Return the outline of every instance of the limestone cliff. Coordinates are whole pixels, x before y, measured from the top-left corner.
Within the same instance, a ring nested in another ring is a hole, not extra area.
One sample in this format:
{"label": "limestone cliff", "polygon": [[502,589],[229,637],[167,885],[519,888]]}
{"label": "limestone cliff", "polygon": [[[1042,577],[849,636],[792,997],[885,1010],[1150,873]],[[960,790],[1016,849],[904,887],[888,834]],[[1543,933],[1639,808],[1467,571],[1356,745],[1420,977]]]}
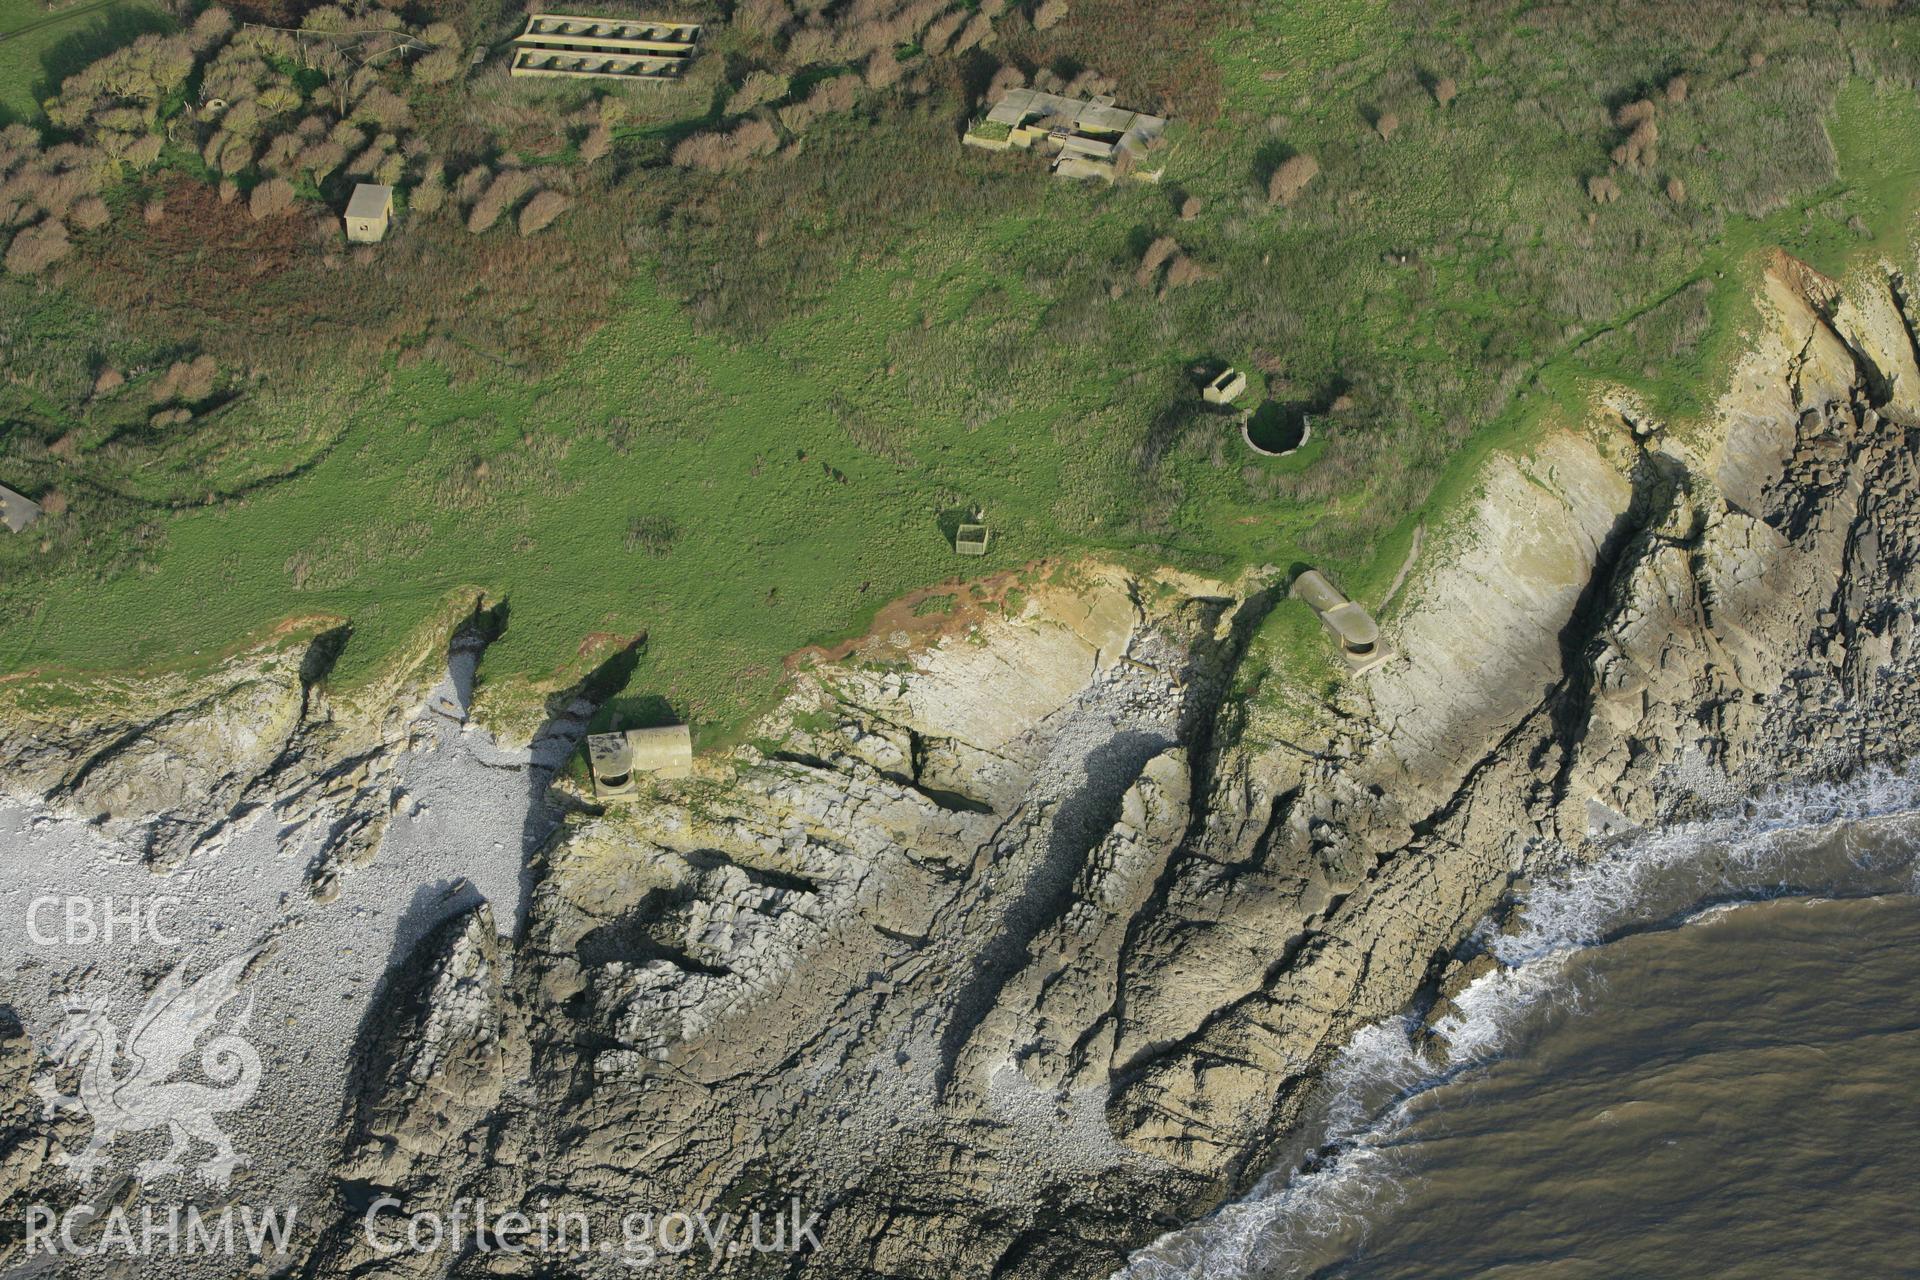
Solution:
{"label": "limestone cliff", "polygon": [[[356,1213],[384,1193],[419,1211],[474,1196],[614,1223],[631,1212],[800,1201],[821,1214],[819,1254],[787,1259],[694,1256],[701,1274],[1056,1278],[1104,1275],[1145,1239],[1243,1189],[1271,1160],[1321,1070],[1354,1030],[1430,992],[1468,932],[1530,868],[1591,854],[1611,832],[1720,806],[1765,785],[1911,756],[1920,727],[1914,643],[1920,378],[1898,275],[1884,266],[1838,283],[1782,258],[1767,275],[1764,326],[1710,421],[1680,429],[1613,392],[1583,421],[1488,462],[1473,499],[1430,536],[1387,633],[1399,657],[1329,693],[1230,707],[1235,664],[1286,584],[1273,572],[1228,585],[1093,565],[1059,570],[1016,606],[972,612],[930,642],[874,643],[805,672],[751,746],[606,813],[571,795],[571,816],[535,856],[525,925],[503,940],[479,911],[438,929],[374,1009],[341,1131],[332,1223],[303,1259],[313,1277],[429,1272],[369,1252]],[[317,686],[279,658],[240,669],[189,709],[64,738],[44,721],[0,732],[0,758],[52,803],[146,832],[158,853],[273,795],[291,754],[307,787],[349,776],[341,796],[379,796],[378,766],[310,747]],[[468,1251],[453,1275],[541,1275],[552,1260]],[[625,1274],[617,1259],[580,1257],[567,1274]],[[138,760],[151,785],[137,793],[118,762]]]}

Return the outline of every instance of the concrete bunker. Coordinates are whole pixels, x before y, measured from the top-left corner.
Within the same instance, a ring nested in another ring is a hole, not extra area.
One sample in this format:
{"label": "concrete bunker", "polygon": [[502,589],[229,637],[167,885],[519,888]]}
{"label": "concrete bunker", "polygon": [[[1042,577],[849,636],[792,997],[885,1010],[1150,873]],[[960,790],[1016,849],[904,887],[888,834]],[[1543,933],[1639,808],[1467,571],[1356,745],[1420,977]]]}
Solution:
{"label": "concrete bunker", "polygon": [[1015,148],[1034,151],[1052,158],[1051,169],[1059,177],[1097,177],[1110,182],[1123,175],[1145,182],[1159,182],[1165,166],[1149,170],[1142,166],[1147,153],[1161,148],[1168,119],[1119,107],[1107,95],[1083,100],[1024,87],[1010,90],[983,118],[971,125],[961,140],[967,145],[999,151]]}
{"label": "concrete bunker", "polygon": [[12,533],[20,533],[37,521],[42,513],[40,506],[23,495],[4,486],[0,486],[0,524]]}
{"label": "concrete bunker", "polygon": [[1312,438],[1313,418],[1297,407],[1270,400],[1242,418],[1242,437],[1250,450],[1263,456],[1288,457],[1303,448]]}
{"label": "concrete bunker", "polygon": [[389,228],[393,206],[393,187],[381,184],[361,183],[355,186],[344,214],[344,221],[347,238],[355,243],[376,243],[383,240]]}
{"label": "concrete bunker", "polygon": [[1363,607],[1353,602],[1317,570],[1309,568],[1301,572],[1292,583],[1289,595],[1307,602],[1334,638],[1343,661],[1355,673],[1367,671],[1386,661],[1393,653],[1383,639],[1376,623]]}
{"label": "concrete bunker", "polygon": [[537,13],[530,16],[524,31],[515,38],[510,73],[515,76],[591,77],[660,82],[679,78],[694,58],[702,29],[698,24],[645,20],[626,20]]}
{"label": "concrete bunker", "polygon": [[692,751],[690,729],[685,724],[593,734],[588,737],[587,750],[596,798],[603,800],[628,798],[637,794],[639,774],[675,780],[692,776]]}
{"label": "concrete bunker", "polygon": [[1244,372],[1228,367],[1206,382],[1202,389],[1203,400],[1211,405],[1229,405],[1247,390],[1248,380]]}

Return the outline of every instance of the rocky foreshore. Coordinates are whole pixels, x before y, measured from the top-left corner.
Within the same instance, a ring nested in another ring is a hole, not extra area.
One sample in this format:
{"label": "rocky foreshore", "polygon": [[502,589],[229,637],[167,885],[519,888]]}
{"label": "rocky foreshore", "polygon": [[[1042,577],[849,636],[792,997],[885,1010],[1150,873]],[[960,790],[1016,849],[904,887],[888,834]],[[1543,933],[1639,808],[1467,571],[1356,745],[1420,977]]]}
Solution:
{"label": "rocky foreshore", "polygon": [[[628,1214],[802,1206],[816,1216],[801,1253],[695,1248],[671,1263],[690,1274],[1061,1279],[1109,1274],[1142,1242],[1244,1190],[1272,1161],[1323,1068],[1354,1031],[1433,992],[1469,933],[1523,874],[1600,848],[1611,834],[1725,806],[1762,787],[1910,757],[1920,733],[1913,571],[1920,544],[1920,376],[1900,274],[1885,266],[1834,283],[1783,257],[1768,272],[1763,326],[1709,423],[1671,427],[1624,393],[1601,396],[1590,416],[1489,462],[1472,500],[1428,537],[1386,632],[1399,656],[1369,674],[1242,706],[1231,690],[1247,641],[1285,588],[1274,572],[1223,584],[1088,564],[1061,568],[1016,604],[965,611],[937,638],[885,637],[805,672],[755,741],[626,807],[601,812],[561,781],[528,818],[531,898],[519,927],[478,905],[447,920],[396,968],[364,1022],[336,1133],[289,1158],[329,1171],[296,1270],[312,1277],[630,1275],[617,1253],[383,1252],[363,1229],[366,1206],[384,1197],[417,1213],[482,1199],[499,1211],[577,1213],[615,1235]],[[233,661],[216,682],[151,694],[121,717],[0,704],[0,788],[121,838],[163,867],[260,817],[319,832],[310,889],[321,898],[381,853],[382,828],[408,805],[396,763],[423,746],[418,672],[345,706],[328,699],[320,637]],[[39,1138],[24,1076],[44,1067],[9,1048],[4,1184],[20,1197],[59,1194],[50,1161],[72,1127]],[[589,706],[562,698],[545,742],[571,744]],[[466,662],[485,637],[469,626],[456,646]]]}

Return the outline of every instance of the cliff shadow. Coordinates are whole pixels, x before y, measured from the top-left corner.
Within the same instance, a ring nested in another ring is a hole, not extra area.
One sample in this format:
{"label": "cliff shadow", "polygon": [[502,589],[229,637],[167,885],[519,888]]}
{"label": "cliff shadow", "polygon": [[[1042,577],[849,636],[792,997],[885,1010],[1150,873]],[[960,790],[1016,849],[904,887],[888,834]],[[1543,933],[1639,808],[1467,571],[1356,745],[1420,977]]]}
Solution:
{"label": "cliff shadow", "polygon": [[[541,854],[570,811],[598,811],[569,796],[556,796],[551,785],[555,777],[573,760],[600,711],[628,687],[646,651],[647,635],[643,632],[635,635],[573,685],[548,697],[544,705],[545,717],[531,740],[525,776],[527,789],[525,814],[520,835],[521,860],[519,904],[511,934],[516,941],[523,939],[534,893],[543,874]],[[665,708],[664,699],[635,699],[633,714]]]}
{"label": "cliff shadow", "polygon": [[1088,857],[1119,820],[1125,795],[1150,761],[1176,742],[1159,734],[1134,730],[1120,732],[1084,756],[1080,781],[1056,805],[1044,847],[1000,917],[994,939],[981,948],[974,967],[953,998],[941,1038],[936,1090],[947,1097],[970,1038],[998,1003],[1005,985],[1033,960],[1032,943],[1075,902],[1075,886]]}

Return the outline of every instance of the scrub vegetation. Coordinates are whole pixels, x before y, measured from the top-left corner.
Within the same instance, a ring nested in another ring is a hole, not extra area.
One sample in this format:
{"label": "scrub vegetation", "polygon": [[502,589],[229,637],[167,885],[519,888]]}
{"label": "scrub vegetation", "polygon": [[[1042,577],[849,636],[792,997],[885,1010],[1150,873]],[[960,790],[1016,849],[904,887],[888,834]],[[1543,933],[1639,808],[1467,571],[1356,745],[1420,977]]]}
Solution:
{"label": "scrub vegetation", "polygon": [[[1629,382],[1669,415],[1699,414],[1737,343],[1760,250],[1777,245],[1824,268],[1908,234],[1920,147],[1920,22],[1871,6],[1671,5],[1071,0],[1042,6],[753,1],[723,12],[672,4],[660,16],[709,21],[708,48],[678,85],[513,81],[490,50],[524,18],[480,2],[332,12],[418,41],[370,75],[307,65],[307,54],[191,11],[137,10],[195,47],[195,70],[136,117],[55,100],[85,61],[4,102],[18,130],[8,184],[65,148],[123,149],[57,211],[19,182],[4,238],[22,266],[0,276],[0,480],[57,509],[25,536],[0,536],[0,674],[201,664],[288,616],[340,615],[354,628],[335,680],[372,672],[460,592],[508,600],[509,624],[485,661],[486,695],[507,706],[577,672],[610,642],[647,638],[630,696],[663,699],[708,741],[736,733],[779,685],[785,654],[859,630],[885,601],[944,580],[1087,551],[1218,574],[1313,559],[1364,600],[1391,581],[1417,522],[1457,499],[1475,462],[1606,379]],[[1174,119],[1163,185],[1058,183],[1031,157],[962,149],[957,134],[994,94],[1020,82],[1116,99]],[[1286,459],[1246,451],[1234,416],[1202,404],[1193,372],[1222,362],[1256,375],[1242,408],[1314,415],[1313,442]],[[348,250],[336,216],[358,168],[396,180],[401,205],[388,243]],[[187,110],[215,68],[260,105],[242,131]],[[995,535],[985,561],[956,561],[942,519],[978,507]],[[1309,660],[1311,631],[1277,620],[1252,670]],[[32,17],[20,0],[0,0],[8,31]],[[319,9],[268,15],[299,26]]]}

